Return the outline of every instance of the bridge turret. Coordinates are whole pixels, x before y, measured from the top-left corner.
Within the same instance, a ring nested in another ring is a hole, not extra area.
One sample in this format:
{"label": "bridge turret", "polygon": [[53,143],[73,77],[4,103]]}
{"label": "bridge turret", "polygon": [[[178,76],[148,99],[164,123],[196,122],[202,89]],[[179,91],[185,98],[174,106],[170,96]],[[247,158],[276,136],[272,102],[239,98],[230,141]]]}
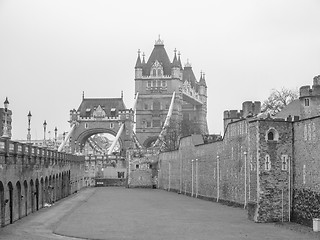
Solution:
{"label": "bridge turret", "polygon": [[143,67],[142,69],[142,64],[140,56],[140,48],[138,51],[138,55],[135,67],[135,76],[136,80],[138,78],[142,78],[142,73]]}
{"label": "bridge turret", "polygon": [[175,48],[174,53],[174,58],[172,64],[172,74],[171,72],[172,78],[180,78],[181,76],[181,71],[180,67],[179,62],[176,55],[177,50]]}

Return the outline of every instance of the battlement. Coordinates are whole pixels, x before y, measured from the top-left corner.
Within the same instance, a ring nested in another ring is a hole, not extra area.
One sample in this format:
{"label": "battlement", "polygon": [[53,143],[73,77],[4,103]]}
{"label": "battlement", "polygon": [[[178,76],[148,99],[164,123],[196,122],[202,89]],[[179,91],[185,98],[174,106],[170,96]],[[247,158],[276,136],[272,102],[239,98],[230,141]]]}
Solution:
{"label": "battlement", "polygon": [[240,119],[242,116],[242,110],[238,111],[239,110],[226,110],[225,112],[224,110],[223,117],[224,120],[229,119]]}
{"label": "battlement", "polygon": [[250,102],[252,101],[245,101],[247,102],[243,102],[242,107],[243,114],[242,117],[246,118],[252,116],[254,116],[260,113],[261,111],[261,102],[259,101]]}
{"label": "battlement", "polygon": [[309,85],[307,85],[300,87],[299,94],[300,94],[300,98],[307,97],[320,96],[320,75],[313,77],[313,83],[312,87]]}

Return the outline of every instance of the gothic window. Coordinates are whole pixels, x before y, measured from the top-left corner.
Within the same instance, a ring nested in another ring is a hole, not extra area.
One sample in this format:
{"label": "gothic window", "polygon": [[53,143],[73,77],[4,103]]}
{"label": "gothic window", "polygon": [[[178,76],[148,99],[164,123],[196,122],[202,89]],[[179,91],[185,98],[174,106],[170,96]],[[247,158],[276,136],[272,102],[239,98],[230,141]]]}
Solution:
{"label": "gothic window", "polygon": [[151,127],[151,122],[149,121],[146,122],[147,127]]}
{"label": "gothic window", "polygon": [[167,85],[167,83],[164,79],[162,82],[162,87],[166,87]]}
{"label": "gothic window", "polygon": [[152,87],[156,87],[156,85],[157,81],[155,80],[153,80],[152,83]]}
{"label": "gothic window", "polygon": [[148,110],[148,104],[144,104],[144,110]]}
{"label": "gothic window", "polygon": [[271,130],[268,134],[268,140],[274,140],[274,134]]}
{"label": "gothic window", "polygon": [[151,87],[152,86],[152,82],[149,80],[147,83],[147,87]]}
{"label": "gothic window", "polygon": [[288,156],[286,155],[282,155],[281,160],[282,160],[281,165],[282,167],[280,168],[284,171],[287,171],[288,167]]}
{"label": "gothic window", "polygon": [[169,109],[169,104],[166,104],[165,107],[167,109]]}
{"label": "gothic window", "polygon": [[88,123],[85,123],[85,127],[87,130],[88,126]]}
{"label": "gothic window", "polygon": [[270,171],[271,169],[271,165],[270,156],[267,154],[265,157],[265,169],[266,171]]}
{"label": "gothic window", "polygon": [[158,73],[157,76],[162,76],[162,70],[160,69],[158,69],[157,72]]}
{"label": "gothic window", "polygon": [[152,74],[154,77],[158,75],[155,74],[157,73],[155,68],[154,70],[153,68]]}
{"label": "gothic window", "polygon": [[138,169],[139,169],[139,164],[136,164],[135,168]]}
{"label": "gothic window", "polygon": [[310,102],[310,100],[311,99],[307,98],[305,99],[304,100],[305,106],[309,106]]}
{"label": "gothic window", "polygon": [[114,128],[114,123],[110,123],[110,128]]}

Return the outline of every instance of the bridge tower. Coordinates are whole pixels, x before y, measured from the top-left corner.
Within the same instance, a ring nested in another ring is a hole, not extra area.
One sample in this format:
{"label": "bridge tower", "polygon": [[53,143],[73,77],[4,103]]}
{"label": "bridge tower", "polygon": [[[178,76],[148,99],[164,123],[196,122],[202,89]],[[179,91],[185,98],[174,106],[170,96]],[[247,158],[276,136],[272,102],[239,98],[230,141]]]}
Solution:
{"label": "bridge tower", "polygon": [[139,141],[146,147],[150,147],[157,138],[161,130],[169,109],[170,104],[174,91],[175,93],[174,105],[171,120],[176,121],[189,120],[195,124],[203,134],[208,134],[207,121],[207,88],[204,74],[202,74],[198,82],[193,72],[191,64],[188,61],[183,68],[181,61],[180,55],[175,49],[172,62],[171,62],[165,49],[163,41],[159,38],[155,44],[149,59],[145,62],[145,55],[142,53],[142,61],[139,49],[135,69],[135,94],[139,93],[136,108],[136,134]]}
{"label": "bridge tower", "polygon": [[84,95],[78,110],[70,110],[70,123],[71,127],[70,136],[70,145],[72,153],[84,153],[84,148],[87,142],[91,142],[93,144],[90,137],[96,134],[107,133],[114,135],[114,136],[119,135],[119,141],[121,150],[120,154],[125,157],[125,151],[132,146],[132,135],[133,115],[133,111],[130,109],[126,109],[125,105],[122,98],[84,98]]}

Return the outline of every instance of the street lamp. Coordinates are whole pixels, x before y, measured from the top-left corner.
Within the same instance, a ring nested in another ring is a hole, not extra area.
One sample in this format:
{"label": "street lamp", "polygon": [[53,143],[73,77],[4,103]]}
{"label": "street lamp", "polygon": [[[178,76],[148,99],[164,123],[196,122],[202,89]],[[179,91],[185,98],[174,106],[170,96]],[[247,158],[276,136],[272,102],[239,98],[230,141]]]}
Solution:
{"label": "street lamp", "polygon": [[44,130],[44,145],[46,142],[46,130],[47,124],[46,119],[43,124]]}
{"label": "street lamp", "polygon": [[2,137],[5,138],[9,138],[8,129],[7,117],[8,113],[9,102],[7,96],[4,102],[4,122],[3,133]]}
{"label": "street lamp", "polygon": [[57,142],[57,131],[58,131],[56,126],[54,130],[55,134],[55,146]]}
{"label": "street lamp", "polygon": [[31,118],[32,116],[30,110],[27,116],[28,118],[28,127],[27,142],[30,143],[31,141],[31,135],[30,130],[31,130],[30,126]]}

